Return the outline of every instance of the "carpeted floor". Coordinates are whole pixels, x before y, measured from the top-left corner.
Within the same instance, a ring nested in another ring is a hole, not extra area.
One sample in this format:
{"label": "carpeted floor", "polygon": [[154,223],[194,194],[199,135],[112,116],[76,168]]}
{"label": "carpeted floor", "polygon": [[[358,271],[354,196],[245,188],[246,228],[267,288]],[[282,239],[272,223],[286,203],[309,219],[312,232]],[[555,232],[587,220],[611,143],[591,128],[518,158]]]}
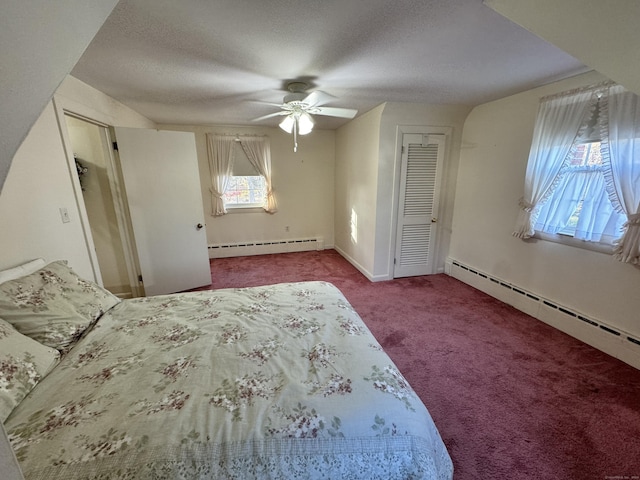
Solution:
{"label": "carpeted floor", "polygon": [[293,281],[326,280],[340,288],[429,409],[453,459],[456,480],[534,480],[640,479],[640,371],[586,345],[446,275],[415,277],[375,283],[370,282],[334,250],[211,260],[212,288],[241,287]]}

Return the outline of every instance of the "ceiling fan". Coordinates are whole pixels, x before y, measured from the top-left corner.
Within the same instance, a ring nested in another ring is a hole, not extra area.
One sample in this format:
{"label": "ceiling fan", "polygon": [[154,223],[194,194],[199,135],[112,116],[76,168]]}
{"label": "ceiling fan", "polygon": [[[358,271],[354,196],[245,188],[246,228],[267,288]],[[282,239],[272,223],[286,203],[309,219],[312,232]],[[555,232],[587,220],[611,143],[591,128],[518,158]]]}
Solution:
{"label": "ceiling fan", "polygon": [[287,84],[287,89],[290,93],[285,96],[282,104],[277,104],[269,103],[268,105],[279,107],[280,111],[259,117],[252,121],[257,121],[280,116],[286,116],[279,125],[286,132],[294,135],[294,152],[297,152],[297,135],[306,135],[312,131],[314,124],[312,115],[320,115],[344,118],[354,118],[358,111],[353,109],[321,106],[337,97],[318,90],[308,93],[306,91],[309,87],[308,83],[301,81],[292,81]]}

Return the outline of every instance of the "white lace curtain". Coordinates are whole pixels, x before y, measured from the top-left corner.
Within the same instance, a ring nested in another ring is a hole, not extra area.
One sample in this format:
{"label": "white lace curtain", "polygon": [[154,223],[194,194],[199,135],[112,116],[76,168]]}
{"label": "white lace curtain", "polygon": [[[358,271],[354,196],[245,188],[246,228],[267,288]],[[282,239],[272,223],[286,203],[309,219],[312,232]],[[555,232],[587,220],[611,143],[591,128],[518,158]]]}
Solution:
{"label": "white lace curtain", "polygon": [[274,213],[278,210],[272,186],[271,171],[270,142],[268,137],[259,137],[206,134],[207,148],[211,177],[211,186],[212,216],[220,216],[227,213],[223,198],[231,177],[234,160],[234,151],[235,143],[239,142],[253,167],[265,178],[267,193],[263,208],[270,213]]}
{"label": "white lace curtain", "polygon": [[[525,239],[531,237],[536,229],[554,233],[562,229],[565,222],[566,212],[575,210],[578,198],[585,198],[582,208],[583,212],[576,231],[576,238],[595,241],[616,236],[620,229],[619,213],[626,215],[627,221],[623,226],[623,236],[615,242],[614,257],[624,262],[640,265],[640,101],[638,96],[618,85],[608,83],[542,99],[539,109],[525,180],[525,193],[520,203],[521,208],[513,236]],[[567,162],[579,140],[583,139],[588,123],[597,104],[599,108],[598,122],[602,146],[603,165],[601,178],[568,168]],[[586,215],[585,209],[591,211],[594,215]]]}
{"label": "white lace curtain", "polygon": [[640,265],[640,100],[638,95],[628,91],[621,86],[616,85],[609,88],[609,94],[604,105],[605,116],[601,126],[604,151],[603,157],[608,167],[605,171],[605,178],[607,182],[607,190],[612,203],[617,210],[626,214],[627,220],[622,238],[616,242],[614,254],[620,261]]}
{"label": "white lace curtain", "polygon": [[210,190],[211,196],[212,216],[219,216],[227,213],[223,198],[223,196],[228,186],[231,175],[234,157],[234,137],[230,136],[226,136],[206,134],[208,156],[211,178],[211,186]]}
{"label": "white lace curtain", "polygon": [[561,171],[582,125],[587,117],[590,107],[594,106],[597,99],[591,90],[580,90],[567,95],[543,98],[539,106],[525,178],[524,194],[520,202],[520,209],[514,236],[525,239],[529,238],[535,234],[534,227],[541,208],[556,188],[561,178]]}
{"label": "white lace curtain", "polygon": [[574,234],[574,238],[587,241],[611,243],[619,237],[624,217],[616,214],[606,192],[605,178],[599,167],[583,167],[569,171],[563,175],[552,196],[540,209],[535,225],[535,230],[553,234],[561,232],[566,228],[572,215],[582,199],[581,213],[577,221]]}
{"label": "white lace curtain", "polygon": [[272,189],[271,170],[270,142],[268,137],[241,137],[240,143],[247,157],[255,169],[265,178],[266,188],[266,200],[263,208],[270,213],[275,213],[277,210],[277,203]]}

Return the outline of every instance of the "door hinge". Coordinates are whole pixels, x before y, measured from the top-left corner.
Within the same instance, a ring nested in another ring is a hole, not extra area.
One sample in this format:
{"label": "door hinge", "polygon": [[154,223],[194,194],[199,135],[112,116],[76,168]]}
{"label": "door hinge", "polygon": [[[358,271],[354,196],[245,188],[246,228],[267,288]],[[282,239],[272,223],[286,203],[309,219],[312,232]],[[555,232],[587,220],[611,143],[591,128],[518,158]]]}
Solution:
{"label": "door hinge", "polygon": [[117,142],[113,141],[115,142],[112,142],[112,146],[115,151],[118,151],[118,146]]}
{"label": "door hinge", "polygon": [[138,281],[141,283],[143,283],[143,279],[142,275],[138,275]]}
{"label": "door hinge", "polygon": [[393,262],[395,266],[397,262],[396,263],[396,259],[395,257]]}
{"label": "door hinge", "polygon": [[401,153],[403,154],[405,150],[405,146],[403,144],[401,148]]}

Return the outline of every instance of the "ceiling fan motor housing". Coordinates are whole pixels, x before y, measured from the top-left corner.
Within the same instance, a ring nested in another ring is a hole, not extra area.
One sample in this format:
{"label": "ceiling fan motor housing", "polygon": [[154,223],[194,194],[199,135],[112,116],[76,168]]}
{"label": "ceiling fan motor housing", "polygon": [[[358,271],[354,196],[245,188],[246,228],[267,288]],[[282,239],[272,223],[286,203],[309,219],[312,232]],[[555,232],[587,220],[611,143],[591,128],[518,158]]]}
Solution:
{"label": "ceiling fan motor housing", "polygon": [[285,96],[283,100],[284,103],[297,102],[302,102],[309,94],[305,92],[308,88],[308,84],[304,82],[298,81],[292,81],[287,84],[287,90],[292,93]]}
{"label": "ceiling fan motor housing", "polygon": [[302,102],[307,96],[307,94],[302,92],[301,93],[295,92],[296,93],[291,93],[285,96],[283,100],[284,103],[298,102]]}

